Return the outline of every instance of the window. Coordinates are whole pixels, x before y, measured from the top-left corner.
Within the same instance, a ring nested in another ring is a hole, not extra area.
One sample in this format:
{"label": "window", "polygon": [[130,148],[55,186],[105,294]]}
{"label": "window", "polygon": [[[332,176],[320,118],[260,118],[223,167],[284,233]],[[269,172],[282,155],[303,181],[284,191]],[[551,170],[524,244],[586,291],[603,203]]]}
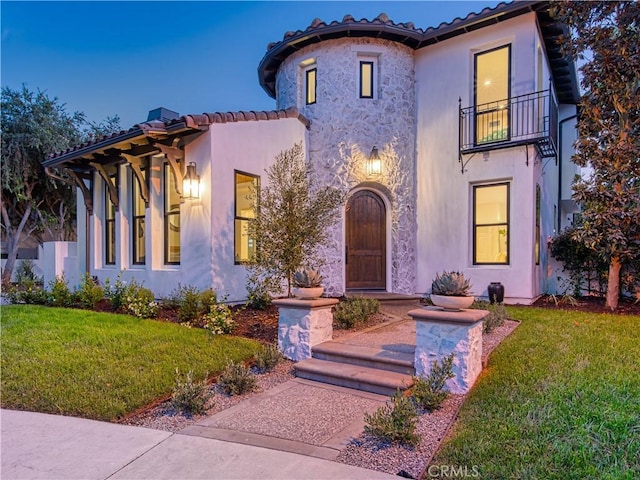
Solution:
{"label": "window", "polygon": [[[136,176],[132,174],[132,228],[131,232],[132,236],[132,254],[133,264],[138,265],[144,265],[146,262],[146,248],[145,223],[146,205],[141,193],[140,185]],[[147,174],[147,170],[143,167],[142,172],[144,181],[146,182]]]}
{"label": "window", "polygon": [[536,235],[534,248],[535,262],[536,265],[540,265],[540,246],[541,224],[541,193],[540,186],[536,184],[536,197],[535,228],[535,235]]}
{"label": "window", "polygon": [[[109,189],[105,182],[105,265],[115,265],[116,261],[116,234],[115,230],[116,208],[110,196]],[[112,183],[117,186],[117,175],[115,174],[109,176]]]}
{"label": "window", "polygon": [[473,264],[509,264],[509,183],[473,186]]}
{"label": "window", "polygon": [[305,71],[305,100],[307,105],[314,104],[316,103],[316,97],[317,75],[317,68],[313,67],[309,68]]}
{"label": "window", "polygon": [[508,140],[510,135],[509,130],[510,117],[509,112],[510,84],[510,44],[485,52],[475,54],[475,79],[474,84],[476,132],[476,144],[480,144]]}
{"label": "window", "polygon": [[249,236],[249,227],[250,223],[256,216],[256,201],[259,190],[259,177],[251,174],[235,171],[235,239],[234,243],[235,247],[235,263],[238,264],[249,262],[255,250],[255,240]]}
{"label": "window", "polygon": [[164,264],[180,264],[180,195],[177,193],[175,179],[169,164],[165,163],[164,166]]}
{"label": "window", "polygon": [[374,98],[374,61],[360,61],[360,98]]}

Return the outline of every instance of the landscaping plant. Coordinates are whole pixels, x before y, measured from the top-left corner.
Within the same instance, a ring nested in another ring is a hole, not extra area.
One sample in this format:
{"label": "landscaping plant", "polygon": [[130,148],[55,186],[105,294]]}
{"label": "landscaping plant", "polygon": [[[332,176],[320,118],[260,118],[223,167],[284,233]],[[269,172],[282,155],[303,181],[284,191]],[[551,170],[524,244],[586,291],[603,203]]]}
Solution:
{"label": "landscaping plant", "polygon": [[273,370],[283,358],[276,344],[266,344],[256,353],[255,362],[256,368],[262,373]]}
{"label": "landscaping plant", "polygon": [[175,386],[171,398],[171,404],[174,409],[189,414],[203,414],[206,410],[207,404],[214,394],[209,387],[206,379],[208,375],[208,372],[202,381],[198,382],[193,379],[193,371],[190,369],[184,378],[180,373],[178,368],[176,368]]}
{"label": "landscaping plant", "polygon": [[404,395],[402,391],[398,390],[393,396],[391,401],[380,407],[372,414],[364,413],[365,425],[365,432],[371,435],[378,437],[391,443],[400,443],[414,446],[419,443],[419,437],[415,432],[418,415],[417,409],[411,397]]}
{"label": "landscaping plant", "polygon": [[85,273],[78,289],[76,292],[76,296],[81,306],[88,309],[95,309],[97,305],[104,297],[104,291],[102,287],[94,282],[89,273]]}
{"label": "landscaping plant", "polygon": [[336,307],[334,313],[334,323],[337,329],[348,329],[364,322],[373,314],[378,313],[380,305],[377,299],[361,297],[352,297],[341,301]]}
{"label": "landscaping plant", "polygon": [[229,361],[226,367],[220,375],[218,382],[225,392],[231,395],[239,395],[253,391],[257,388],[257,378],[251,371],[249,367],[245,366],[244,363],[240,362]]}
{"label": "landscaping plant", "polygon": [[445,386],[447,380],[454,377],[453,370],[453,365],[454,353],[443,358],[441,364],[435,359],[432,365],[432,368],[426,376],[413,376],[414,385],[412,388],[411,393],[420,407],[428,411],[432,411],[440,408],[443,402],[450,393],[444,390]]}

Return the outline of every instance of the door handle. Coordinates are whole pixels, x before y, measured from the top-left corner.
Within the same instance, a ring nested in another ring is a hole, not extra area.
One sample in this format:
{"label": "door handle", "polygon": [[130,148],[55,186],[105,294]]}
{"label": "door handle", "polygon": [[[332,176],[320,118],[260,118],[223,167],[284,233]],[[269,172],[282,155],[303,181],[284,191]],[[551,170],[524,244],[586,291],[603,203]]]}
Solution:
{"label": "door handle", "polygon": [[347,246],[345,246],[345,264],[348,264],[348,260],[349,256],[348,255],[349,247]]}

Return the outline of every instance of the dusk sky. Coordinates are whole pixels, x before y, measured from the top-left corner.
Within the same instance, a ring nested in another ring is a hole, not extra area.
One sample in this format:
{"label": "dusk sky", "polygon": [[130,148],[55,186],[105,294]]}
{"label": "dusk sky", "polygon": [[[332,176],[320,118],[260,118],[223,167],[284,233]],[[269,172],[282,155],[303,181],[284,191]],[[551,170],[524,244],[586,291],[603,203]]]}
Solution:
{"label": "dusk sky", "polygon": [[258,83],[257,68],[269,42],[281,41],[286,31],[305,30],[315,17],[325,21],[341,20],[346,14],[371,20],[384,11],[394,22],[413,22],[416,27],[424,29],[497,5],[498,1],[429,1],[395,2],[390,1],[334,2],[297,1],[287,2],[262,1],[254,2],[173,2],[165,1],[117,2],[18,2],[2,0],[1,5],[1,85],[20,90],[23,83],[31,90],[41,90],[65,104],[68,112],[82,111],[90,121],[99,122],[117,114],[124,129],[146,120],[148,111],[163,106],[181,114],[246,110],[269,110],[275,108],[275,101],[264,92]]}

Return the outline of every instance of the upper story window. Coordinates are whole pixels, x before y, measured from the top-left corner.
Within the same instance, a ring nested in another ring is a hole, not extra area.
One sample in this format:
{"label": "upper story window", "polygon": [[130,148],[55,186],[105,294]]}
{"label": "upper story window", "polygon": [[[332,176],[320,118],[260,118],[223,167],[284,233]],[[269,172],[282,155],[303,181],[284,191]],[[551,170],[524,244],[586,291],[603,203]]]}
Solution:
{"label": "upper story window", "polygon": [[359,94],[360,98],[374,98],[374,72],[375,62],[372,60],[361,60],[359,63],[360,78],[359,85]]}
{"label": "upper story window", "polygon": [[473,187],[473,264],[509,264],[509,183],[500,183],[487,185],[478,185]]}
{"label": "upper story window", "polygon": [[308,105],[316,103],[317,74],[317,69],[315,64],[305,70],[305,103]]}
{"label": "upper story window", "polygon": [[510,140],[510,116],[509,107],[511,66],[510,62],[511,54],[511,46],[507,45],[487,51],[475,54],[474,61],[475,69],[474,92],[476,144]]}
{"label": "upper story window", "polygon": [[[132,174],[132,226],[131,230],[132,240],[132,263],[136,265],[144,265],[146,262],[146,228],[145,223],[146,209],[146,205],[141,193],[140,185],[136,176]],[[141,171],[145,182],[147,181],[147,169],[142,167]]]}
{"label": "upper story window", "polygon": [[166,264],[180,264],[180,207],[181,199],[176,189],[176,185],[174,176],[168,163],[164,163],[164,168],[164,262]]}
{"label": "upper story window", "polygon": [[256,199],[259,192],[259,176],[237,171],[235,171],[234,181],[235,193],[234,256],[236,264],[249,262],[255,251],[255,239],[250,237],[249,230],[250,223],[256,216]]}
{"label": "upper story window", "polygon": [[[111,198],[109,189],[105,183],[105,186],[105,237],[105,265],[115,265],[116,261],[116,207]],[[113,185],[118,186],[118,178],[116,173],[109,175],[109,177]]]}

